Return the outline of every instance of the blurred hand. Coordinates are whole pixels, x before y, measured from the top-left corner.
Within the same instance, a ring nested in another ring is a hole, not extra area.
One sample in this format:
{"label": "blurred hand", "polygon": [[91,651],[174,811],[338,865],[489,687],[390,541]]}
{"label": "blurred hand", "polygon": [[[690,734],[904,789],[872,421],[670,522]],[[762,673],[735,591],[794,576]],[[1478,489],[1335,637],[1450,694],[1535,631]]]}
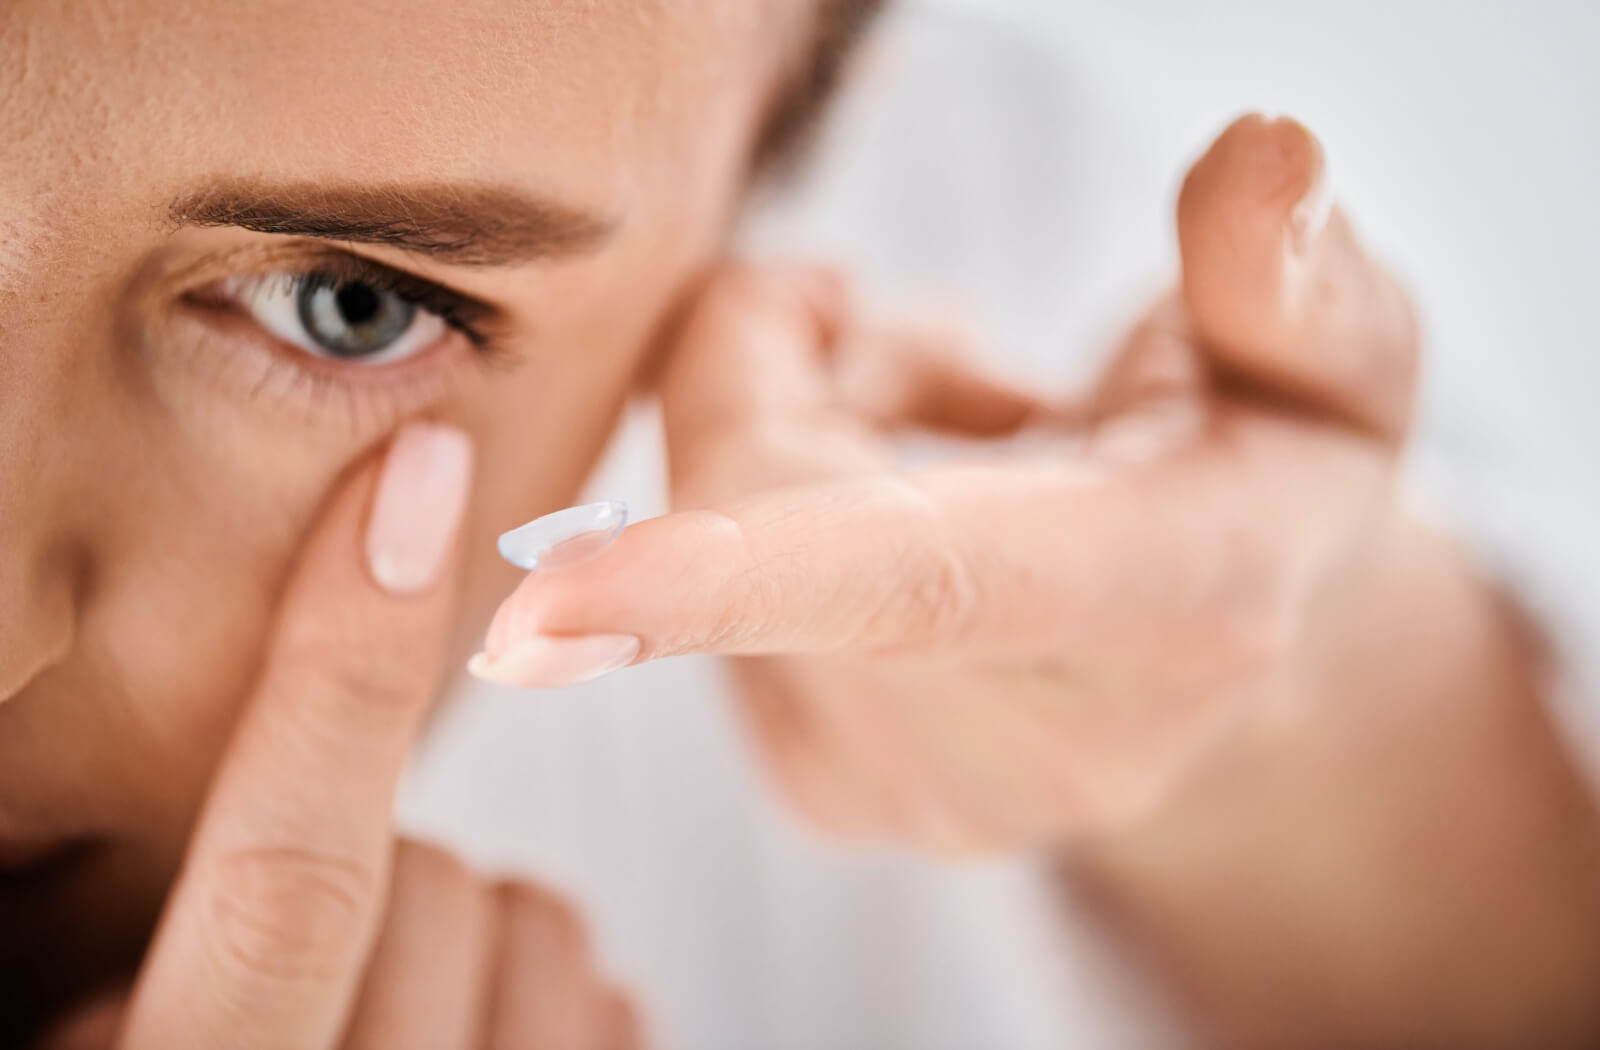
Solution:
{"label": "blurred hand", "polygon": [[[677,513],[630,528],[607,553],[581,566],[532,576],[499,613],[479,672],[529,687],[563,685],[588,671],[573,654],[638,651],[644,660],[698,651],[735,655],[749,723],[788,797],[821,828],[848,839],[888,839],[953,851],[1046,844],[1144,812],[1213,743],[1242,723],[1312,702],[1318,662],[1362,617],[1349,589],[1381,568],[1377,554],[1400,522],[1390,477],[1408,422],[1417,349],[1413,318],[1403,294],[1363,252],[1329,197],[1319,145],[1297,123],[1246,118],[1228,130],[1191,172],[1179,203],[1183,287],[1139,325],[1088,402],[1065,410],[976,371],[938,333],[879,330],[854,321],[837,281],[815,271],[740,265],[713,279],[682,327],[662,385]],[[892,444],[897,432],[920,426],[991,438],[1030,425],[1053,425],[1065,440],[1055,452],[904,470]]]}
{"label": "blurred hand", "polygon": [[616,1050],[639,1045],[636,1026],[625,1000],[596,976],[579,921],[561,900],[531,885],[481,882],[440,851],[393,839],[390,821],[397,779],[438,684],[456,587],[455,535],[470,485],[470,450],[464,436],[441,426],[416,425],[401,432],[381,473],[366,468],[338,495],[307,550],[288,593],[267,665],[220,768],[156,938],[130,994],[114,994],[62,1026],[43,1045],[54,1048],[165,1050],[180,1047],[346,1048],[513,1047],[530,1050]]}

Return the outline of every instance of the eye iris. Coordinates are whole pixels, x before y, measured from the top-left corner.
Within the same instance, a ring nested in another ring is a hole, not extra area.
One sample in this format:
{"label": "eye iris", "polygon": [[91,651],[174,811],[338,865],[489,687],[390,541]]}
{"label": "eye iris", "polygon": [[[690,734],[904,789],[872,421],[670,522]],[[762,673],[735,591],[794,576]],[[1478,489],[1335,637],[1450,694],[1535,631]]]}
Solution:
{"label": "eye iris", "polygon": [[310,284],[298,291],[297,306],[300,319],[306,331],[319,346],[335,357],[356,359],[380,354],[402,336],[412,324],[418,307],[394,292],[356,281],[337,284]]}

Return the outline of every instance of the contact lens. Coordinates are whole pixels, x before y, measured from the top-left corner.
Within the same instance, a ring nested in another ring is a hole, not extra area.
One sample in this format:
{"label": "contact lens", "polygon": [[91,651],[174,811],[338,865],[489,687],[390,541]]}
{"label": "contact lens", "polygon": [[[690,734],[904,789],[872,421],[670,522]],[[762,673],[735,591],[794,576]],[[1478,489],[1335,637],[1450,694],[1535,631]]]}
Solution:
{"label": "contact lens", "polygon": [[499,552],[505,560],[528,571],[551,571],[583,562],[609,547],[627,524],[628,511],[625,503],[608,501],[573,507],[544,516],[500,536],[498,543]]}

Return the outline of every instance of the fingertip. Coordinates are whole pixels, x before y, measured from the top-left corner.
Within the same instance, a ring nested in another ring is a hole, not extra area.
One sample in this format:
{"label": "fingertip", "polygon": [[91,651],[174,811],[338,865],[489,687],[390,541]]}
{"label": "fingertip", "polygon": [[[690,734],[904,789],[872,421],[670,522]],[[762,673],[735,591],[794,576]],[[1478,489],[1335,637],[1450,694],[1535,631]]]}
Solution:
{"label": "fingertip", "polygon": [[1302,125],[1290,119],[1249,115],[1234,122],[1192,168],[1179,198],[1178,227],[1186,298],[1202,324],[1218,319],[1225,329],[1241,324],[1236,314],[1242,292],[1253,322],[1263,314],[1281,314],[1295,294],[1295,279],[1303,276],[1292,260],[1311,254],[1333,211],[1333,197],[1321,143]]}
{"label": "fingertip", "polygon": [[[626,530],[604,552],[576,566],[558,571],[530,573],[497,610],[485,638],[483,656],[468,668],[476,676],[495,683],[541,688],[572,684],[595,676],[582,668],[605,667],[609,670],[696,649],[722,627],[717,610],[739,589],[732,581],[749,572],[736,525],[724,515],[709,511],[685,511],[644,521]],[[568,645],[553,649],[554,642],[593,641],[589,649]]]}
{"label": "fingertip", "polygon": [[1184,301],[1201,345],[1225,366],[1251,382],[1272,387],[1390,440],[1402,434],[1409,420],[1418,353],[1417,326],[1407,297],[1390,275],[1365,252],[1350,223],[1335,206],[1322,146],[1311,132],[1294,120],[1250,115],[1235,121],[1191,170],[1179,201],[1179,225]]}
{"label": "fingertip", "polygon": [[532,579],[548,579],[591,561],[611,548],[628,524],[629,514],[627,504],[617,501],[602,501],[567,508],[544,515],[500,535],[497,545],[501,558],[527,571],[530,575],[497,609],[486,634],[484,654],[489,661],[502,656],[519,630],[526,631],[518,612],[528,604],[524,594],[538,585]]}
{"label": "fingertip", "polygon": [[1234,121],[1191,169],[1180,196],[1180,219],[1202,219],[1216,209],[1259,211],[1263,218],[1287,223],[1300,212],[1308,228],[1326,215],[1328,198],[1325,155],[1319,139],[1303,125],[1291,118],[1249,114]]}

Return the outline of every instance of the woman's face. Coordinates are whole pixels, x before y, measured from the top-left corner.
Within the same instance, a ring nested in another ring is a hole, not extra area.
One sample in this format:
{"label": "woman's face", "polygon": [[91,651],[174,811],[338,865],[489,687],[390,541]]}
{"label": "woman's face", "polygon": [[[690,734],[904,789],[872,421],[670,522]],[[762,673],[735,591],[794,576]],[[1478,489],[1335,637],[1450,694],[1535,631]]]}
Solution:
{"label": "woman's face", "polygon": [[0,615],[0,867],[0,964],[52,948],[72,954],[69,915],[104,951],[104,930],[124,923],[132,946],[171,874],[192,814],[263,646],[279,587],[318,508],[342,474],[410,416],[446,419],[475,436],[479,460],[468,585],[456,651],[465,655],[488,607],[513,583],[490,542],[496,532],[569,500],[602,445],[665,311],[718,247],[738,199],[761,116],[815,15],[814,0],[396,0],[380,4],[21,0],[0,11]]}

